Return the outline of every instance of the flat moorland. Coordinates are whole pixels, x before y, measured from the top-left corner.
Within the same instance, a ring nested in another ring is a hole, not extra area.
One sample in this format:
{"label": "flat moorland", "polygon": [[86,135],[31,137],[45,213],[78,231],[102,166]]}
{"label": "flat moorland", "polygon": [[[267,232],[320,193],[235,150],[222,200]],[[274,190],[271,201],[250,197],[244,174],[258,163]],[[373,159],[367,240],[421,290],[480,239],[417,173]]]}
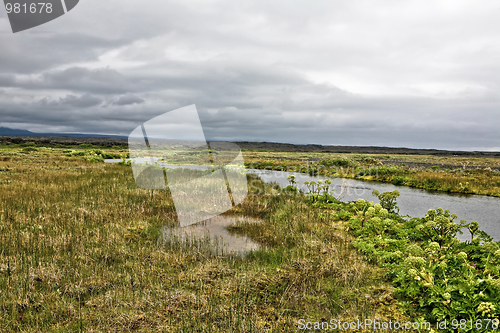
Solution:
{"label": "flat moorland", "polygon": [[139,189],[135,184],[130,166],[101,163],[103,155],[125,155],[126,151],[119,147],[100,149],[79,146],[71,148],[49,148],[25,143],[21,146],[12,145],[0,147],[0,332],[226,332],[262,332],[295,331],[301,318],[311,321],[340,320],[375,317],[379,320],[404,320],[383,269],[367,261],[351,243],[351,237],[345,230],[345,222],[336,217],[338,208],[313,208],[304,196],[281,196],[277,190],[254,179],[260,186],[258,191],[247,197],[243,203],[227,213],[233,216],[257,217],[261,223],[234,225],[230,230],[236,234],[245,234],[262,247],[245,255],[219,254],[204,240],[181,241],[176,239],[159,241],[164,227],[175,225],[176,217],[169,191]]}
{"label": "flat moorland", "polygon": [[[5,332],[286,332],[304,328],[304,323],[328,325],[367,319],[380,322],[420,322],[419,332],[487,332],[498,329],[500,313],[500,244],[478,228],[477,222],[456,221],[457,216],[444,209],[431,210],[423,217],[398,216],[397,200],[399,192],[374,193],[380,204],[363,200],[345,203],[334,197],[329,181],[308,183],[310,194],[299,193],[295,179],[289,178],[290,185],[285,190],[249,175],[249,196],[224,215],[243,219],[227,227],[230,234],[248,237],[261,247],[243,255],[221,251],[208,239],[165,237],[164,229],[177,226],[174,204],[168,190],[147,190],[136,187],[130,165],[102,163],[105,158],[127,158],[127,148],[121,145],[96,146],[88,143],[52,145],[46,147],[34,141],[0,145],[0,331]],[[431,174],[440,179],[449,173],[449,183],[481,193],[495,195],[496,160],[483,157],[390,155],[244,151],[246,167],[289,170],[384,181],[415,186],[411,182],[420,179],[428,184]],[[470,241],[460,242],[455,236],[462,231],[470,234]],[[446,182],[435,180],[437,190]],[[409,163],[430,163],[432,168]],[[352,331],[371,332],[374,327]],[[446,327],[437,328],[435,324],[444,322]]]}
{"label": "flat moorland", "polygon": [[[261,142],[237,142],[242,149],[247,168],[299,171],[314,174],[327,174],[335,177],[352,178],[385,182],[424,189],[448,192],[500,196],[500,152],[477,152],[377,147],[301,145]],[[76,149],[94,148],[109,151],[115,149],[125,152],[127,148],[127,140],[106,138],[33,137],[5,137],[0,137],[0,147],[11,149],[28,145]],[[119,158],[119,155],[103,155],[103,158]],[[80,151],[75,154],[85,154]]]}

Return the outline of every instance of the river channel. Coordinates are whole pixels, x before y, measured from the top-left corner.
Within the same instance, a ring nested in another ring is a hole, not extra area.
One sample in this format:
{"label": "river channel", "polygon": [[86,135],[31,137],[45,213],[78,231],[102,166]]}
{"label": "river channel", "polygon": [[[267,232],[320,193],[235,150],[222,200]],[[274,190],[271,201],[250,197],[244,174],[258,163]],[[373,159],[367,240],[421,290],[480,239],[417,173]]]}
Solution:
{"label": "river channel", "polygon": [[[469,194],[460,194],[426,190],[378,182],[335,178],[329,178],[325,176],[312,176],[302,173],[269,170],[247,169],[247,173],[257,175],[265,182],[277,184],[283,188],[289,185],[288,176],[295,175],[299,187],[303,192],[307,192],[307,187],[304,182],[330,179],[332,181],[331,188],[335,190],[334,195],[339,195],[343,190],[348,192],[340,199],[345,202],[356,200],[360,198],[377,203],[378,199],[372,195],[372,191],[376,189],[380,192],[399,190],[400,196],[397,200],[401,215],[407,215],[411,217],[424,217],[428,210],[440,208],[448,209],[459,217],[454,222],[464,219],[468,222],[475,221],[479,223],[480,229],[488,233],[496,241],[500,240],[500,198]],[[463,229],[463,235],[458,234],[457,238],[462,241],[470,240],[470,234],[467,229]],[[106,160],[107,163],[116,163],[122,160]],[[192,166],[190,168],[202,170],[206,167]],[[164,164],[163,167],[176,167]]]}
{"label": "river channel", "polygon": [[[343,188],[349,188],[349,193],[340,200],[345,202],[356,200],[360,198],[377,203],[378,199],[372,195],[372,191],[376,189],[380,192],[399,190],[400,196],[397,200],[401,215],[408,215],[412,217],[424,217],[428,210],[439,208],[448,209],[459,217],[454,222],[464,219],[468,222],[477,221],[481,229],[491,235],[495,241],[500,240],[500,198],[477,195],[460,194],[432,191],[378,182],[348,179],[344,181],[339,178],[329,178],[332,182],[331,188],[335,189],[334,195],[339,195],[342,190],[342,184],[347,185]],[[264,182],[274,182],[283,187],[289,185],[287,175],[295,175],[301,190],[307,193],[307,188],[304,184],[305,181],[313,181],[324,180],[329,177],[313,176],[302,173],[279,171],[248,169],[246,173],[257,174]],[[470,233],[465,228],[463,235],[456,235],[461,241],[470,240]]]}

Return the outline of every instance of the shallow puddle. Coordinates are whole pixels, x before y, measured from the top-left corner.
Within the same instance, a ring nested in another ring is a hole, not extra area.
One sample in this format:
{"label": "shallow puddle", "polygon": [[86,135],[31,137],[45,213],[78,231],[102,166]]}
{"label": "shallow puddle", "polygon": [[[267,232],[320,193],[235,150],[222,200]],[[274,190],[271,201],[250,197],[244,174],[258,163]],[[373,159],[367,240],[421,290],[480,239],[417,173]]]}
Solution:
{"label": "shallow puddle", "polygon": [[232,225],[244,223],[261,223],[262,221],[258,219],[247,217],[217,216],[199,223],[184,227],[164,227],[161,237],[162,243],[173,242],[180,242],[215,252],[217,254],[221,254],[235,253],[244,254],[249,251],[258,249],[260,246],[245,236],[234,235],[230,234],[226,227]]}

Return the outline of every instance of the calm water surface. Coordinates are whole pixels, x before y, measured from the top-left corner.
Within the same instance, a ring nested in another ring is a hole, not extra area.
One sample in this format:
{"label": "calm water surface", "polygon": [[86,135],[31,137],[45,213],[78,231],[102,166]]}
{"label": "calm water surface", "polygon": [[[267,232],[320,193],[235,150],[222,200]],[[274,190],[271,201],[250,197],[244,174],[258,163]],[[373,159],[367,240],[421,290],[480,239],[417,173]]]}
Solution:
{"label": "calm water surface", "polygon": [[[423,217],[429,209],[434,209],[438,208],[449,209],[451,213],[457,214],[456,223],[465,218],[466,222],[478,221],[480,228],[492,236],[496,240],[500,240],[500,198],[476,195],[467,195],[425,190],[371,181],[361,181],[349,179],[344,182],[352,187],[342,201],[346,202],[356,200],[360,198],[377,203],[378,199],[371,194],[374,189],[383,192],[398,190],[401,194],[397,201],[401,214],[413,217]],[[289,185],[287,176],[293,174],[300,185],[299,188],[306,192],[308,188],[304,185],[304,181],[315,181],[328,179],[328,177],[312,177],[306,174],[290,172],[249,169],[247,173],[257,174],[264,182],[276,182],[282,187]],[[332,186],[335,190],[334,195],[340,194],[343,180],[338,178],[329,178],[332,182]],[[465,229],[463,235],[457,235],[460,240],[470,240],[470,232]]]}
{"label": "calm water surface", "polygon": [[246,217],[216,216],[212,218],[199,223],[184,227],[164,227],[159,241],[167,241],[174,238],[182,242],[189,242],[194,239],[199,240],[207,240],[206,245],[218,254],[236,253],[243,254],[249,251],[258,249],[259,245],[247,237],[231,234],[225,227],[241,223],[261,223],[262,221],[258,219]]}
{"label": "calm water surface", "polygon": [[[449,193],[419,189],[377,182],[323,177],[313,177],[303,173],[279,171],[248,169],[246,173],[258,175],[264,182],[274,182],[283,187],[289,185],[287,175],[295,175],[301,191],[308,192],[304,182],[330,179],[335,190],[334,195],[337,196],[348,187],[348,193],[341,200],[345,202],[356,200],[360,198],[378,203],[378,199],[371,194],[374,189],[383,192],[398,190],[401,195],[397,200],[401,215],[408,215],[412,217],[423,217],[429,209],[444,208],[458,216],[455,223],[464,218],[467,222],[478,221],[480,228],[492,236],[495,241],[500,240],[500,198],[484,196]],[[246,251],[257,248],[259,246],[244,237],[230,235],[225,227],[238,221],[225,218],[216,218],[188,227],[192,229],[179,228],[177,232],[165,229],[165,237],[170,233],[178,236],[184,233],[184,238],[189,233],[197,237],[209,236],[213,238],[222,237],[226,243],[225,247],[229,251]],[[463,230],[464,234],[456,236],[461,240],[470,240],[470,235],[467,230]],[[106,160],[107,163],[116,163],[122,160]],[[198,169],[198,166],[193,166],[193,169]],[[168,164],[163,167],[170,167]]]}

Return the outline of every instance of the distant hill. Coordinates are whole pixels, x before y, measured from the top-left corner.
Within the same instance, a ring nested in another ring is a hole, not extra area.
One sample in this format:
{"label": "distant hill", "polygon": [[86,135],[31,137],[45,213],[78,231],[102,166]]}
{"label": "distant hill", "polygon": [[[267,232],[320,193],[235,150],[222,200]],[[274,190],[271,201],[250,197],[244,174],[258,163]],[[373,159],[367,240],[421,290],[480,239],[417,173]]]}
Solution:
{"label": "distant hill", "polygon": [[[253,151],[261,151],[302,152],[346,153],[377,154],[409,154],[424,155],[447,156],[478,157],[491,157],[500,158],[500,152],[482,151],[453,151],[433,149],[416,149],[400,147],[349,146],[326,146],[314,144],[295,144],[268,142],[235,142],[242,150]],[[36,142],[43,144],[77,145],[86,143],[101,146],[128,146],[128,138],[124,136],[93,134],[69,133],[35,133],[25,130],[19,130],[2,127],[0,127],[0,143],[13,143]]]}
{"label": "distant hill", "polygon": [[465,151],[456,151],[433,149],[418,149],[399,147],[387,147],[365,146],[335,146],[331,145],[327,146],[315,144],[306,144],[302,145],[298,144],[279,143],[267,142],[236,142],[241,149],[252,151],[271,151],[294,152],[313,152],[336,153],[349,153],[372,154],[404,154],[446,156],[451,156],[490,157],[500,157],[500,152]]}
{"label": "distant hill", "polygon": [[0,136],[37,136],[37,134],[27,130],[12,129],[4,127],[0,127]]}
{"label": "distant hill", "polygon": [[28,130],[14,129],[4,127],[0,127],[0,136],[13,136],[36,137],[59,137],[82,138],[99,138],[122,139],[127,139],[127,137],[123,136],[110,135],[100,134],[73,133],[35,133]]}

